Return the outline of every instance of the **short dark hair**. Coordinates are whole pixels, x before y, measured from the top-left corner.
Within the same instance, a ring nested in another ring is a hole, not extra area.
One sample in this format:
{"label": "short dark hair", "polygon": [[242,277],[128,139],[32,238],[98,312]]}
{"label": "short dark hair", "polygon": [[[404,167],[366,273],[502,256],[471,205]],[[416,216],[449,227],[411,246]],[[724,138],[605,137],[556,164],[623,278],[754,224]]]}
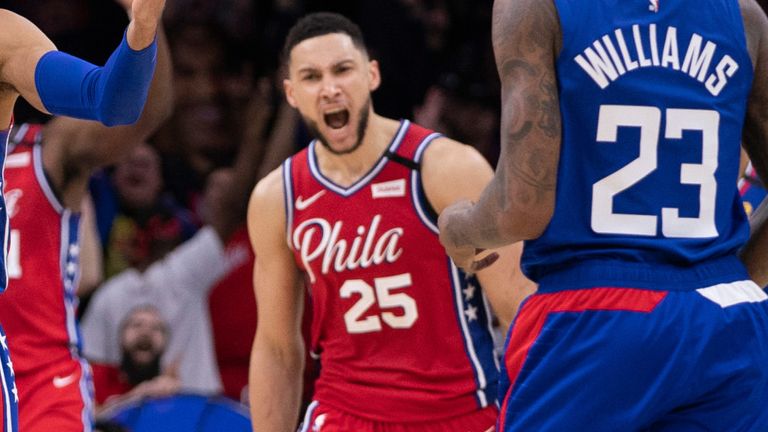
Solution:
{"label": "short dark hair", "polygon": [[312,38],[328,34],[339,33],[348,35],[352,40],[354,45],[363,52],[367,54],[367,50],[362,32],[359,26],[341,14],[325,12],[317,12],[306,15],[297,21],[289,31],[284,44],[281,55],[283,65],[287,65],[290,59],[291,50],[297,45],[303,41]]}

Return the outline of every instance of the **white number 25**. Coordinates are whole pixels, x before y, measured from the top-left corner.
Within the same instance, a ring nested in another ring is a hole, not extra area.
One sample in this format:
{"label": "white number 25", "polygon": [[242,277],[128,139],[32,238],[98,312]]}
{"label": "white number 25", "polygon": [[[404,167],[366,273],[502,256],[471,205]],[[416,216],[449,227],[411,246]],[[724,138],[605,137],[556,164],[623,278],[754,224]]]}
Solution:
{"label": "white number 25", "polygon": [[[603,105],[600,109],[597,132],[597,142],[616,143],[618,127],[636,127],[640,129],[639,156],[623,167],[595,183],[592,189],[593,196],[591,214],[591,226],[596,233],[653,236],[657,235],[658,216],[650,214],[630,214],[614,212],[613,200],[616,195],[630,188],[655,170],[657,165],[662,111],[658,107],[645,106]],[[714,175],[718,165],[718,142],[719,112],[711,110],[681,109],[666,109],[666,129],[663,136],[667,139],[681,139],[684,131],[702,131],[702,164],[682,163],[680,173],[680,184],[700,185],[699,196],[699,217],[679,217],[679,208],[661,208],[661,231],[663,236],[671,238],[710,238],[718,235],[715,223],[715,202],[717,190],[717,183]]]}
{"label": "white number 25", "polygon": [[[412,283],[410,273],[374,279],[375,289],[362,279],[347,280],[340,289],[340,297],[349,298],[354,294],[359,294],[360,298],[344,315],[344,319],[348,332],[352,334],[368,333],[382,330],[382,321],[392,328],[397,329],[410,328],[419,316],[415,300],[404,292],[391,294],[390,290],[410,287]],[[404,312],[400,315],[387,311],[377,315],[370,315],[363,318],[368,309],[378,302],[379,308],[399,308]]]}

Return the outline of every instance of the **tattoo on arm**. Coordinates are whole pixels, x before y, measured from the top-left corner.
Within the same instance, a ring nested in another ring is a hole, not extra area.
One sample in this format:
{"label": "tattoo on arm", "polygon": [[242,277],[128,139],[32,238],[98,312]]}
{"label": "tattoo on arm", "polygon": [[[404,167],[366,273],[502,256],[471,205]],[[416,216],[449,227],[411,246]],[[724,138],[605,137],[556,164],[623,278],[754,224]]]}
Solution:
{"label": "tattoo on arm", "polygon": [[[495,178],[484,197],[488,202],[484,212],[489,226],[506,229],[534,221],[502,221],[501,218],[508,219],[510,214],[524,214],[548,222],[554,203],[561,128],[558,92],[554,64],[560,43],[559,22],[552,1],[530,0],[497,0],[494,11],[493,42],[502,88],[501,154]],[[487,240],[502,237],[504,233],[484,230],[483,235]],[[515,232],[513,236],[530,237],[526,234]]]}

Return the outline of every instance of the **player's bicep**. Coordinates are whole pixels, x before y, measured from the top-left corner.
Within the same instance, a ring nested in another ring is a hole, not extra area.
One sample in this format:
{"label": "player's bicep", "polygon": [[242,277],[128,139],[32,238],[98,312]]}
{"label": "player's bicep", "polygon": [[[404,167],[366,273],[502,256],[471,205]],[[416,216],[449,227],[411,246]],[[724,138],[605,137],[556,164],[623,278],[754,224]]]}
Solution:
{"label": "player's bicep", "polygon": [[286,241],[285,218],[281,180],[279,178],[279,170],[276,170],[256,186],[249,203],[248,214],[248,225],[249,233],[256,258],[254,268],[253,281],[258,312],[257,339],[269,344],[293,344],[299,340],[301,332],[301,318],[303,310],[303,292],[301,288],[299,274]]}
{"label": "player's bicep", "polygon": [[753,51],[754,78],[749,98],[743,131],[743,145],[749,156],[752,163],[760,178],[768,178],[768,82],[765,78],[768,74],[768,20],[762,10],[754,1],[749,1],[743,10],[747,39],[754,46]]}
{"label": "player's bicep", "polygon": [[422,180],[427,198],[434,209],[438,214],[449,205],[460,200],[466,200],[477,201],[482,192],[493,176],[492,168],[480,153],[472,147],[445,138],[441,138],[429,146],[424,155],[422,167]]}
{"label": "player's bicep", "polygon": [[46,111],[38,95],[35,83],[35,74],[37,63],[45,53],[56,49],[55,45],[33,24],[24,18],[12,12],[0,9],[0,26],[3,30],[0,34],[0,81],[10,86],[36,108],[44,112]]}
{"label": "player's bicep", "polygon": [[561,122],[555,62],[561,42],[559,19],[552,0],[498,0],[494,3],[493,44],[497,67],[502,86],[501,151],[497,172],[501,196],[510,201],[503,208],[513,208],[541,225],[546,225],[554,208],[554,197],[560,148]]}

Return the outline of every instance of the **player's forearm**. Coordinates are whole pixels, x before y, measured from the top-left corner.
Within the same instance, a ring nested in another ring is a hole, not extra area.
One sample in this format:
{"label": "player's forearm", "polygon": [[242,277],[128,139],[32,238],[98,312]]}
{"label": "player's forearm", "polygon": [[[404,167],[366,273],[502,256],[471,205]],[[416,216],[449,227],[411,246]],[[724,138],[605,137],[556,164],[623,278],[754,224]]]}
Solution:
{"label": "player's forearm", "polygon": [[139,119],[134,127],[137,135],[143,140],[154,132],[161,126],[163,122],[169,118],[173,110],[173,104],[174,100],[172,83],[173,79],[171,57],[166,36],[161,25],[157,32],[157,62],[148,95],[146,104]]}
{"label": "player's forearm", "polygon": [[761,204],[754,212],[750,220],[751,230],[751,234],[749,240],[742,250],[740,257],[745,265],[751,278],[761,287],[765,288],[768,284],[768,199],[765,199]]}
{"label": "player's forearm", "polygon": [[154,43],[140,51],[132,50],[124,39],[103,67],[98,67],[72,56],[56,51],[50,51],[41,57],[35,68],[35,88],[46,110],[50,113],[85,119],[98,120],[109,126],[134,123],[138,118],[144,106],[155,66],[156,56],[156,47]]}
{"label": "player's forearm", "polygon": [[294,431],[296,427],[301,399],[303,360],[303,355],[300,348],[287,353],[282,353],[256,341],[253,348],[249,373],[249,399],[252,422],[254,432],[287,432]]}

